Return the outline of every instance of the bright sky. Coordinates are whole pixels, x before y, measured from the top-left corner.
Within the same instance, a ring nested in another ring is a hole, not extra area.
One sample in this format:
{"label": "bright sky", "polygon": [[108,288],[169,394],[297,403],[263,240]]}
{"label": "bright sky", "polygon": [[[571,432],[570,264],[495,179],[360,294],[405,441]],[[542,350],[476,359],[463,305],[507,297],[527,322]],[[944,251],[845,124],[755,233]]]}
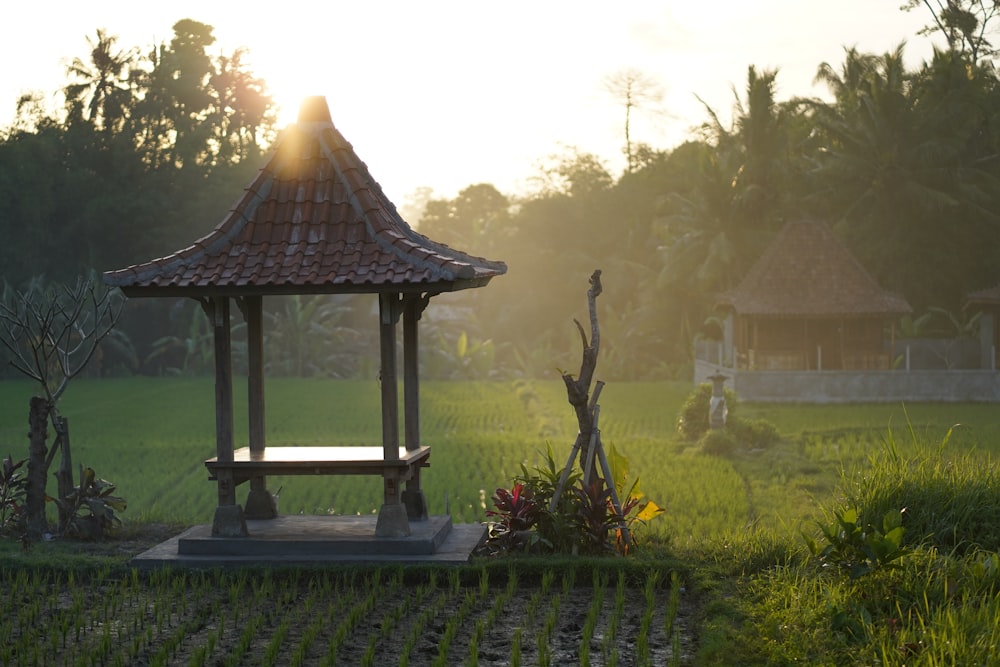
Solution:
{"label": "bright sky", "polygon": [[419,186],[432,187],[437,197],[451,197],[467,185],[488,181],[509,195],[525,191],[541,160],[570,146],[602,156],[616,175],[622,168],[624,110],[602,85],[605,77],[632,67],[658,83],[664,92],[658,115],[640,113],[632,120],[632,139],[666,149],[679,143],[707,117],[696,95],[727,119],[733,102],[733,86],[743,95],[748,67],[778,68],[777,99],[826,93],[811,83],[821,61],[841,67],[845,46],[882,54],[906,40],[908,65],[915,66],[931,55],[930,41],[915,32],[930,19],[926,10],[899,11],[902,0],[839,0],[832,2],[793,0],[718,0],[704,3],[687,0],[510,0],[501,3],[476,0],[337,0],[272,3],[258,14],[252,2],[173,0],[169,3],[36,1],[15,0],[4,8],[0,42],[0,125],[10,123],[18,96],[30,90],[50,94],[66,84],[65,65],[75,57],[87,58],[87,39],[100,27],[117,36],[122,48],[170,41],[174,22],[188,17],[215,27],[214,55],[247,46],[250,70],[264,78],[291,123],[303,96],[326,95],[335,122],[394,202],[401,206]]}

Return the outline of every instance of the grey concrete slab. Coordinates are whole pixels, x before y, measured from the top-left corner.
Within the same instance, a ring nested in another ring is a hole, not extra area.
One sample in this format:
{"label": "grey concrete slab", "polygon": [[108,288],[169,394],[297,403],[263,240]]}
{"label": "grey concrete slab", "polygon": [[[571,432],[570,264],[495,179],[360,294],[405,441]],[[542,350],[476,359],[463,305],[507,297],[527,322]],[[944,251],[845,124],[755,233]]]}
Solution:
{"label": "grey concrete slab", "polygon": [[472,552],[486,538],[486,527],[479,524],[452,524],[448,516],[432,516],[427,521],[411,522],[411,536],[404,538],[378,538],[374,536],[376,517],[284,516],[269,520],[247,520],[250,537],[236,538],[212,538],[210,525],[195,526],[133,558],[132,565],[141,568],[172,566],[190,567],[316,565],[332,564],[419,563],[464,564],[468,562]]}

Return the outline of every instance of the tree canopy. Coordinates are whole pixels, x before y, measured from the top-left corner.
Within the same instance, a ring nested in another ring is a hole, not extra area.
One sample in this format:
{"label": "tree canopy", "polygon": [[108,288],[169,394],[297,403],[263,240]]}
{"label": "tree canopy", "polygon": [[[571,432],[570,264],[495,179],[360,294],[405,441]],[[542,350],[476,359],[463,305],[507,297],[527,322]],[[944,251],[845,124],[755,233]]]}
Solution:
{"label": "tree canopy", "polygon": [[[704,125],[682,145],[659,150],[636,137],[631,115],[657,100],[655,81],[631,69],[604,83],[624,109],[626,170],[614,175],[600,157],[568,148],[539,171],[532,193],[502,193],[489,183],[470,184],[453,198],[437,198],[425,188],[408,209],[419,232],[463,250],[508,262],[510,272],[483,290],[449,296],[447,315],[424,314],[435,348],[426,363],[487,377],[550,374],[572,364],[576,284],[596,268],[603,269],[604,374],[624,379],[688,376],[693,337],[709,329],[717,294],[736,285],[778,229],[789,220],[812,218],[827,221],[883,287],[902,293],[920,314],[932,308],[959,313],[967,293],[1000,284],[1000,92],[987,25],[994,19],[996,4],[965,0],[931,8],[932,29],[947,32],[949,46],[913,70],[904,65],[902,45],[877,55],[845,48],[843,62],[817,64],[817,80],[828,87],[830,99],[774,98],[780,71],[748,67],[746,81],[733,89],[732,121],[706,105]],[[213,57],[213,27],[187,18],[176,23],[171,41],[144,48],[127,48],[102,29],[87,39],[88,53],[69,62],[61,113],[48,115],[31,95],[21,99],[14,124],[0,131],[0,265],[5,281],[17,286],[38,275],[56,282],[158,256],[188,244],[214,226],[249,179],[275,134],[274,106],[265,83],[247,69],[245,50]],[[270,368],[273,373],[346,375],[376,372],[357,362],[369,338],[359,330],[367,308],[346,298],[334,303],[303,302],[271,305],[268,320],[282,341],[336,331],[338,350],[303,340]],[[134,349],[126,372],[196,372],[204,337],[195,306],[129,304],[121,323]],[[310,323],[301,317],[306,311],[328,314]],[[299,358],[309,348],[322,358]]]}

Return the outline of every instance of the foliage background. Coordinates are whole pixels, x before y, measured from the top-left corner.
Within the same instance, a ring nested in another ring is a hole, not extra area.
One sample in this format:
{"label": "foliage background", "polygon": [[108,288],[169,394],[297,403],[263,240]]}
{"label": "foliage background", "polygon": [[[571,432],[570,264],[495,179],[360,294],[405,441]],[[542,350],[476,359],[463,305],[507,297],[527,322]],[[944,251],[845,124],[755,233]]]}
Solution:
{"label": "foliage background", "polygon": [[[880,54],[845,50],[843,63],[816,63],[818,79],[827,84],[831,99],[774,100],[781,73],[750,66],[742,89],[733,88],[733,121],[725,126],[716,110],[705,106],[705,124],[683,144],[664,150],[629,135],[629,118],[656,98],[641,72],[623,73],[608,89],[624,102],[627,167],[615,174],[598,158],[569,147],[537,169],[530,192],[502,193],[489,183],[471,184],[451,200],[418,191],[402,212],[423,233],[467,251],[508,262],[510,272],[482,291],[438,297],[425,316],[425,373],[436,378],[550,377],[573,362],[573,318],[583,311],[578,285],[596,267],[605,275],[603,372],[611,380],[689,378],[693,338],[718,334],[709,320],[717,293],[735,285],[784,222],[809,217],[829,222],[880,284],[907,297],[926,333],[959,321],[967,293],[1000,284],[1000,161],[1000,89],[988,37],[993,18],[982,3],[965,1],[929,24],[947,37],[949,46],[915,69],[904,67],[902,46]],[[20,289],[33,279],[62,282],[158,257],[184,247],[208,231],[242,192],[277,134],[267,84],[248,70],[243,52],[211,57],[212,27],[187,18],[176,23],[169,42],[129,48],[99,29],[88,40],[89,52],[68,61],[64,108],[52,115],[30,94],[20,101],[16,120],[0,132],[0,269],[7,284]],[[361,297],[268,301],[271,375],[372,378],[370,353],[372,304]],[[94,374],[202,374],[207,339],[195,304],[138,300],[130,303],[119,329],[130,345],[107,351]]]}

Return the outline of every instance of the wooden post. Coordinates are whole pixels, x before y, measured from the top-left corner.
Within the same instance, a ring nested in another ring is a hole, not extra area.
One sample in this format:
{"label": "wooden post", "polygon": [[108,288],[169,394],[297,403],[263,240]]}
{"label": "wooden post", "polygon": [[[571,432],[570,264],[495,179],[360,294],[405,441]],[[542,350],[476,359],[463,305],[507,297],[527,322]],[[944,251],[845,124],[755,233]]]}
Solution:
{"label": "wooden post", "polygon": [[396,338],[396,324],[399,314],[399,295],[379,293],[380,317],[381,400],[382,420],[382,440],[385,460],[397,460],[399,443],[397,371]]}
{"label": "wooden post", "polygon": [[[248,393],[249,447],[252,457],[259,457],[263,455],[266,447],[265,434],[265,420],[262,295],[246,296],[242,301],[242,311],[247,324],[248,382]],[[250,478],[250,488],[246,501],[245,514],[247,518],[260,519],[269,519],[277,516],[277,506],[274,498],[267,489],[265,476]]]}
{"label": "wooden post", "polygon": [[418,334],[418,320],[420,316],[420,299],[418,295],[406,295],[403,302],[403,358],[404,398],[404,440],[407,451],[420,448],[419,397]]}
{"label": "wooden post", "polygon": [[251,452],[262,453],[265,448],[265,411],[264,388],[263,329],[262,296],[252,296],[245,299],[245,316],[247,324],[248,380],[249,445]]}
{"label": "wooden post", "polygon": [[[221,462],[233,462],[234,452],[233,399],[230,320],[230,305],[228,297],[216,297],[202,303],[210,319],[213,332],[215,360],[216,445],[217,459]],[[236,493],[232,470],[226,470],[217,474],[218,494],[218,505],[213,523],[213,536],[245,536],[247,532],[241,509],[236,502]]]}
{"label": "wooden post", "polygon": [[[400,313],[400,295],[396,293],[379,293],[380,326],[381,392],[383,460],[394,461],[399,459],[399,413],[396,362],[396,326]],[[376,530],[376,537],[404,537],[410,534],[406,511],[401,499],[400,477],[397,471],[385,468],[383,473],[384,501],[378,515]]]}
{"label": "wooden post", "polygon": [[[224,297],[212,298],[210,311],[211,323],[213,328],[215,363],[216,440],[217,455],[219,462],[229,462],[233,461],[234,435],[232,397],[233,397],[232,380],[230,320],[230,306],[228,298]],[[228,493],[224,495],[220,487],[220,504],[235,504],[235,495],[230,499]]]}
{"label": "wooden post", "polygon": [[[404,396],[404,442],[407,450],[415,450],[421,446],[419,405],[419,368],[418,321],[427,301],[418,294],[406,294],[403,299],[403,358]],[[420,466],[413,468],[411,477],[407,481],[401,499],[406,508],[407,517],[411,520],[424,520],[428,518],[427,503],[420,484]]]}

